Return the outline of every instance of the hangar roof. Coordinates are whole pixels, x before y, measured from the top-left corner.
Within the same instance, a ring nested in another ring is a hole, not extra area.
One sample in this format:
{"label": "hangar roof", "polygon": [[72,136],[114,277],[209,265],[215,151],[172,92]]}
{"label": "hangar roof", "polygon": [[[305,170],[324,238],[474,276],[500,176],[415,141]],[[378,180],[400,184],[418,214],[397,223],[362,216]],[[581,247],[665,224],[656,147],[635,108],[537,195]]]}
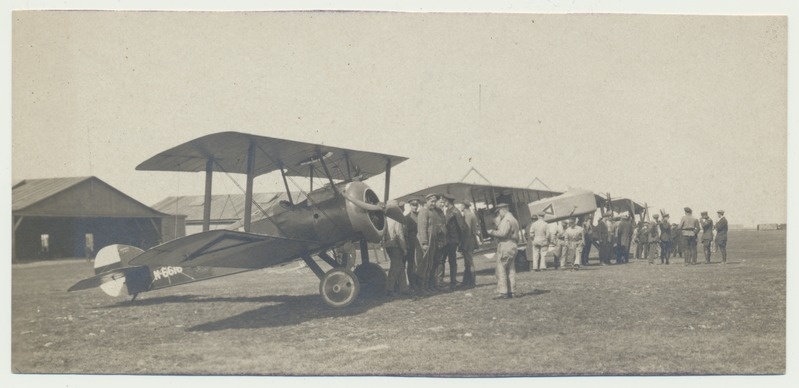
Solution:
{"label": "hangar roof", "polygon": [[[185,215],[187,223],[203,220],[204,200],[204,195],[191,195],[189,196],[171,196],[163,199],[152,206],[155,210],[169,214]],[[243,214],[245,198],[245,194],[218,194],[212,195],[211,204],[211,222],[234,222],[243,218]],[[268,193],[253,193],[253,200],[264,210],[278,200],[289,200],[285,192]],[[292,198],[295,203],[303,201],[305,196],[298,192],[292,192]]]}
{"label": "hangar roof", "polygon": [[168,215],[157,211],[139,202],[94,176],[71,177],[36,179],[28,179],[20,181],[12,186],[12,213],[16,215],[65,217],[163,217]]}

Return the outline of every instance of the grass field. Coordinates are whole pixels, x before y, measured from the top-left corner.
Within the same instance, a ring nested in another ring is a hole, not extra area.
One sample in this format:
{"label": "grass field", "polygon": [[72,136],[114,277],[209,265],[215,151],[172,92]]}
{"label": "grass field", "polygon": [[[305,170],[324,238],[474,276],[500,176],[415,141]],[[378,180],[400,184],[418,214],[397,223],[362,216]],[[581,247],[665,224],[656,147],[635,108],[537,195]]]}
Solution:
{"label": "grass field", "polygon": [[351,306],[340,310],[328,308],[318,295],[318,279],[307,269],[294,264],[142,294],[136,302],[110,298],[98,290],[69,293],[65,289],[93,272],[85,261],[14,265],[12,271],[12,372],[18,373],[323,375],[643,375],[784,374],[786,367],[786,232],[731,231],[728,264],[701,265],[685,267],[679,257],[669,265],[649,265],[644,260],[618,266],[591,266],[579,271],[522,272],[517,275],[517,299],[494,301],[493,259],[477,258],[479,287],[420,298],[362,297]]}

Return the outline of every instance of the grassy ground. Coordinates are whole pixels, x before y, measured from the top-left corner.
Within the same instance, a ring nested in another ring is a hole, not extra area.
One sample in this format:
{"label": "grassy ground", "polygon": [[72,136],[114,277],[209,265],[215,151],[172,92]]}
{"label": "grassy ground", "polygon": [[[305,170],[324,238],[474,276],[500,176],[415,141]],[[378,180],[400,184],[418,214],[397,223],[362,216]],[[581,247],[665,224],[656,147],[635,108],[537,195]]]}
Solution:
{"label": "grassy ground", "polygon": [[66,288],[92,273],[89,263],[80,260],[12,266],[12,372],[19,373],[338,375],[573,375],[780,374],[785,372],[786,241],[784,232],[730,232],[729,263],[684,267],[679,257],[668,266],[636,261],[627,265],[602,267],[593,265],[579,271],[524,272],[517,275],[517,292],[522,296],[511,300],[494,300],[493,260],[478,257],[478,287],[419,298],[362,297],[347,309],[329,309],[318,295],[318,279],[306,268],[298,268],[297,263],[144,294],[134,303],[108,297],[99,290],[67,293]]}

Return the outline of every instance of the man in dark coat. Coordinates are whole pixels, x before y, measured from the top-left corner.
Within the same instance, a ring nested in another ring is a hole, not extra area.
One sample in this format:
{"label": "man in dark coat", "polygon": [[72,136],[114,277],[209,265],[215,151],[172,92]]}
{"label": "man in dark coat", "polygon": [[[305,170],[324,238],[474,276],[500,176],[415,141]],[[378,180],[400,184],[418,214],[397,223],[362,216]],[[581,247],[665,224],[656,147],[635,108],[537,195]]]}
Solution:
{"label": "man in dark coat", "polygon": [[425,198],[425,206],[421,207],[417,217],[418,224],[417,231],[417,237],[419,245],[419,262],[417,268],[417,273],[420,283],[419,288],[424,292],[429,292],[435,290],[435,263],[443,252],[443,247],[446,241],[446,234],[443,216],[438,215],[436,204],[438,198],[438,194],[428,194]]}
{"label": "man in dark coat", "polygon": [[606,221],[609,215],[605,214],[599,221],[597,225],[593,228],[595,241],[597,241],[599,247],[600,265],[610,265],[610,248],[612,248],[612,242],[609,242],[609,230]]}
{"label": "man in dark coat", "polygon": [[419,288],[419,280],[415,273],[417,256],[416,254],[418,242],[417,237],[418,230],[417,227],[417,223],[420,201],[417,199],[412,199],[408,202],[410,207],[410,211],[405,217],[405,225],[406,241],[408,249],[404,257],[409,285],[412,290],[415,290]]}
{"label": "man in dark coat", "polygon": [[669,260],[671,253],[672,236],[671,225],[669,221],[669,215],[664,213],[662,222],[659,224],[660,232],[660,242],[661,252],[660,256],[661,264],[669,264]]}
{"label": "man in dark coat", "polygon": [[726,265],[727,259],[726,246],[727,242],[727,238],[728,224],[723,210],[718,210],[717,215],[718,213],[719,218],[715,225],[716,234],[715,239],[718,249],[721,253],[722,257],[722,263]]}
{"label": "man in dark coat", "polygon": [[705,264],[710,264],[712,249],[711,251],[713,240],[713,232],[714,228],[713,221],[709,217],[707,211],[701,212],[700,224],[702,232],[701,239],[703,246],[703,250],[705,258]]}
{"label": "man in dark coat", "polygon": [[617,226],[616,231],[617,254],[616,263],[619,264],[629,262],[629,254],[633,231],[633,225],[629,220],[627,214],[623,214]]}
{"label": "man in dark coat", "polygon": [[456,280],[457,270],[457,250],[464,240],[468,229],[463,216],[454,206],[455,197],[449,194],[443,194],[441,202],[446,222],[446,244],[444,248],[444,255],[440,264],[441,266],[438,272],[439,282],[443,284],[445,262],[449,261],[450,279],[449,288],[455,288],[458,283]]}

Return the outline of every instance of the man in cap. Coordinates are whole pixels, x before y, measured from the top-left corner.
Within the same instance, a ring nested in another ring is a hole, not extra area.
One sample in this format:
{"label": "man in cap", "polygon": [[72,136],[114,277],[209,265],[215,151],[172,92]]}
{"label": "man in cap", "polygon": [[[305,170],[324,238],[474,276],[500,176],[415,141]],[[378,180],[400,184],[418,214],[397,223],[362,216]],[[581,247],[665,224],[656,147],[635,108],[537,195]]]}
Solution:
{"label": "man in cap", "polygon": [[410,210],[405,216],[405,226],[406,242],[408,248],[404,257],[408,281],[411,289],[415,291],[419,288],[419,283],[418,278],[415,272],[416,266],[416,254],[418,243],[417,235],[418,231],[417,227],[418,221],[417,221],[420,203],[419,199],[413,198],[408,203]]}
{"label": "man in cap", "polygon": [[529,238],[532,243],[532,252],[531,257],[533,271],[539,271],[542,269],[546,269],[546,255],[549,243],[548,230],[547,224],[544,220],[545,213],[541,212],[536,216],[534,216],[534,221],[530,227]]}
{"label": "man in cap", "polygon": [[[637,251],[638,256],[637,258],[641,259],[648,258],[649,247],[648,243],[649,229],[649,221],[641,221],[640,226],[638,230],[638,234],[636,238],[637,246]],[[638,252],[640,250],[640,255]]]}
{"label": "man in cap", "polygon": [[664,214],[662,222],[659,224],[660,234],[660,256],[661,264],[665,264],[668,265],[670,256],[672,240],[672,236],[671,225],[669,221],[669,214]]}
{"label": "man in cap", "polygon": [[703,250],[705,258],[705,264],[710,264],[711,255],[712,253],[711,249],[713,240],[713,221],[709,217],[707,211],[701,211],[700,225],[702,230],[702,234],[701,239],[703,246]]}
{"label": "man in cap", "polygon": [[659,252],[660,240],[660,225],[659,214],[653,214],[653,218],[654,220],[652,224],[650,224],[648,231],[649,252],[648,261],[649,264],[654,264],[654,259],[660,256]]}
{"label": "man in cap", "polygon": [[446,244],[444,248],[444,252],[438,273],[440,283],[443,283],[444,273],[444,268],[447,261],[449,262],[450,272],[450,281],[449,285],[450,289],[455,288],[458,283],[456,280],[457,270],[457,250],[466,236],[467,228],[463,215],[454,207],[454,203],[455,197],[448,193],[442,195],[441,206],[445,216],[446,234]]}
{"label": "man in cap", "polygon": [[600,265],[610,265],[610,248],[612,247],[611,236],[609,233],[608,223],[607,221],[610,216],[609,212],[604,214],[594,229],[594,237],[598,244],[599,248]]}
{"label": "man in cap", "polygon": [[[408,249],[405,236],[404,224],[389,217],[386,217],[386,230],[384,236],[384,247],[390,260],[390,268],[387,277],[385,288],[385,292],[387,296],[393,295],[395,291],[406,293],[408,288],[404,272],[403,259]],[[404,211],[404,203],[400,201],[399,206]]]}
{"label": "man in cap", "polygon": [[439,198],[438,194],[430,193],[425,198],[425,205],[420,208],[417,218],[417,237],[419,244],[420,252],[420,259],[417,268],[417,276],[420,282],[419,286],[422,292],[430,292],[435,289],[434,264],[439,257],[446,240],[446,235],[444,223],[444,218],[438,215],[436,204]]}
{"label": "man in cap", "polygon": [[629,221],[629,217],[626,213],[621,215],[621,218],[616,228],[617,257],[616,262],[617,264],[629,262],[629,254],[633,231],[633,224]]}
{"label": "man in cap", "polygon": [[471,204],[465,201],[456,204],[456,208],[462,212],[467,229],[464,239],[460,248],[464,259],[464,263],[463,286],[472,287],[476,285],[476,278],[473,259],[473,253],[478,245],[478,233],[479,229],[477,216],[471,210]]}
{"label": "man in cap", "polygon": [[700,230],[700,225],[698,220],[692,216],[692,210],[689,206],[684,208],[685,214],[678,225],[679,230],[681,231],[684,250],[685,261],[685,265],[692,265],[696,264],[697,258],[697,236]]}
{"label": "man in cap", "polygon": [[721,253],[722,257],[722,264],[727,264],[727,255],[726,250],[727,238],[728,224],[726,219],[724,210],[718,210],[717,215],[718,213],[719,218],[715,225],[716,234],[715,239],[718,249]]}
{"label": "man in cap", "polygon": [[591,216],[586,215],[582,223],[583,232],[584,238],[583,249],[581,253],[581,265],[585,266],[589,264],[588,263],[591,247],[591,238],[593,230],[593,221]]}
{"label": "man in cap", "polygon": [[576,224],[576,220],[573,218],[569,218],[567,222],[567,228],[565,229],[563,234],[565,242],[565,251],[563,255],[562,264],[564,270],[569,264],[571,268],[576,270],[580,268],[580,260],[584,242],[584,232],[582,227]]}
{"label": "man in cap", "polygon": [[499,215],[498,220],[498,226],[496,230],[492,229],[488,230],[488,234],[498,239],[496,261],[497,293],[499,294],[498,298],[512,298],[515,287],[515,259],[517,252],[517,239],[519,231],[519,225],[517,221],[509,211],[507,204],[502,203],[495,206]]}

